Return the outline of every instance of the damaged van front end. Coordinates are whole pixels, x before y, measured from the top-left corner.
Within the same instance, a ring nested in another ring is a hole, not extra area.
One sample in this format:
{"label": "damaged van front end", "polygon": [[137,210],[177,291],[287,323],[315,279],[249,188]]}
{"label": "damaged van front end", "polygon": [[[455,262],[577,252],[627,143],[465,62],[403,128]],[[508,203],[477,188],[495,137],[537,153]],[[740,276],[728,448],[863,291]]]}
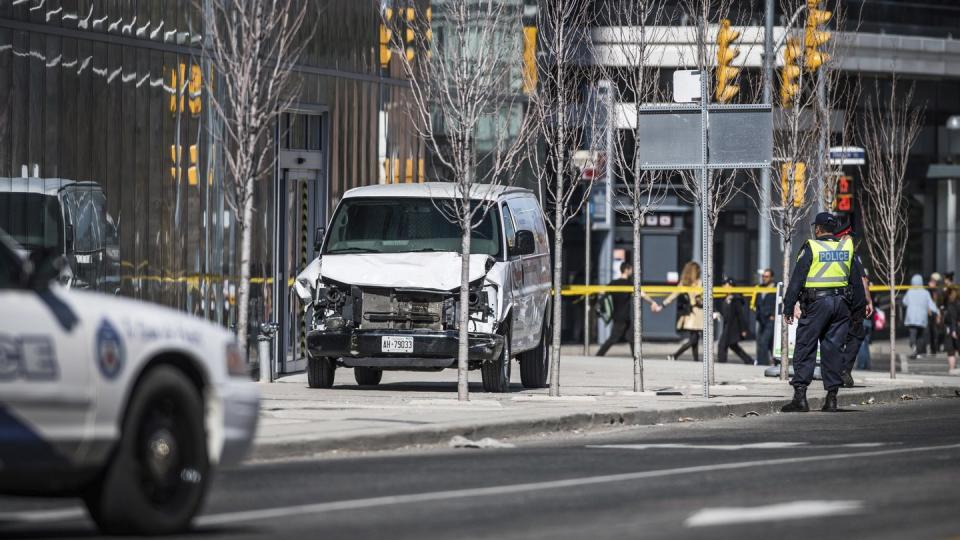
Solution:
{"label": "damaged van front end", "polygon": [[[457,253],[441,252],[437,253],[400,253],[327,255],[317,260],[298,276],[297,292],[312,305],[313,329],[307,334],[307,346],[311,357],[331,359],[339,367],[368,368],[383,370],[429,371],[457,367],[461,258]],[[471,255],[470,259],[469,328],[469,368],[475,369],[500,357],[505,343],[500,326],[510,306],[505,305],[503,268],[490,255]]]}

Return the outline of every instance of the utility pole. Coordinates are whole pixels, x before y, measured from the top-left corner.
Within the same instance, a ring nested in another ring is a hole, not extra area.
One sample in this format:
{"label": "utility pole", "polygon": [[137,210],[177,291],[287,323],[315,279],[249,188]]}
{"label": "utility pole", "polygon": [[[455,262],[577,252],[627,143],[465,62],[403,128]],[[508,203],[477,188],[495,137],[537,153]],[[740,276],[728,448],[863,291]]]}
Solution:
{"label": "utility pole", "polygon": [[[592,212],[593,206],[591,200],[588,200],[586,205],[585,218],[585,248],[584,261],[585,267],[584,276],[584,285],[590,285],[591,263],[591,254]],[[583,334],[584,338],[583,347],[583,356],[590,356],[590,294],[584,296],[584,313]],[[591,193],[588,197],[593,197]]]}
{"label": "utility pole", "polygon": [[[758,272],[770,267],[771,253],[771,225],[770,220],[771,178],[769,167],[761,170],[761,188],[760,192],[761,204],[761,210],[758,228]],[[775,51],[773,44],[773,35],[775,12],[775,5],[774,0],[765,0],[765,21],[763,62],[764,68],[762,104],[772,105],[772,88],[773,84]]]}

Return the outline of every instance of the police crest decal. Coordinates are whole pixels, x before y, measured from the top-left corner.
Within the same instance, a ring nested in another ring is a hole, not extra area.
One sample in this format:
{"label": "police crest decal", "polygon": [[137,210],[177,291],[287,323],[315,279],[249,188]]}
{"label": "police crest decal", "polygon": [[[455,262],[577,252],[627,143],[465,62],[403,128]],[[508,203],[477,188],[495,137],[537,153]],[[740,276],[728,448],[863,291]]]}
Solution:
{"label": "police crest decal", "polygon": [[125,358],[124,344],[120,335],[112,325],[107,320],[103,320],[96,334],[96,355],[100,372],[105,378],[112,379],[116,377],[122,370]]}

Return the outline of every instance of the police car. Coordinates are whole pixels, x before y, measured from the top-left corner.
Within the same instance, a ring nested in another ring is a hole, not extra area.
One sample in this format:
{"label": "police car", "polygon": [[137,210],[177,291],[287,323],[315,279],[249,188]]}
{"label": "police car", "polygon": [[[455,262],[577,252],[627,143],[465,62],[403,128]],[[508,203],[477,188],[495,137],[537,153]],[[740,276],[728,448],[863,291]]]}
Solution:
{"label": "police car", "polygon": [[0,494],[83,497],[92,518],[103,531],[160,534],[186,529],[201,504],[214,466],[240,461],[251,443],[258,416],[259,390],[250,379],[232,334],[217,326],[169,309],[97,293],[63,288],[57,281],[61,256],[45,257],[38,251],[25,254],[0,230]]}

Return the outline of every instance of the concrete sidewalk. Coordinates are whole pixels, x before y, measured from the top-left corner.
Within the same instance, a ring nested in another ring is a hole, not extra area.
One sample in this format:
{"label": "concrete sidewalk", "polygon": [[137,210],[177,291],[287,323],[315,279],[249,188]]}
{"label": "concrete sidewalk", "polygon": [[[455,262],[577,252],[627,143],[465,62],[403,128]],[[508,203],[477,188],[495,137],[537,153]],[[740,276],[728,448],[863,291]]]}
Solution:
{"label": "concrete sidewalk", "polygon": [[[456,401],[456,372],[384,372],[383,382],[377,387],[357,387],[351,369],[337,369],[335,388],[325,390],[308,388],[304,374],[290,376],[262,386],[261,420],[252,457],[258,459],[300,456],[339,450],[381,450],[416,445],[446,444],[455,434],[469,438],[534,436],[545,433],[721,418],[733,415],[772,414],[792,395],[791,387],[777,379],[763,377],[763,367],[738,364],[717,364],[716,371],[717,383],[709,400],[702,397],[701,364],[688,361],[646,360],[645,365],[646,393],[636,395],[632,390],[632,361],[625,357],[586,357],[569,354],[561,363],[562,398],[549,398],[547,390],[524,390],[519,382],[519,371],[514,364],[512,392],[507,394],[483,394],[477,372],[471,372],[471,401],[463,403]],[[856,373],[857,388],[841,391],[841,405],[850,407],[900,399],[905,393],[917,398],[935,395],[953,395],[960,386],[960,377],[903,375],[893,382],[882,372]],[[818,380],[811,388],[811,407],[819,408],[824,391]],[[657,395],[656,390],[668,391],[675,395]]]}

